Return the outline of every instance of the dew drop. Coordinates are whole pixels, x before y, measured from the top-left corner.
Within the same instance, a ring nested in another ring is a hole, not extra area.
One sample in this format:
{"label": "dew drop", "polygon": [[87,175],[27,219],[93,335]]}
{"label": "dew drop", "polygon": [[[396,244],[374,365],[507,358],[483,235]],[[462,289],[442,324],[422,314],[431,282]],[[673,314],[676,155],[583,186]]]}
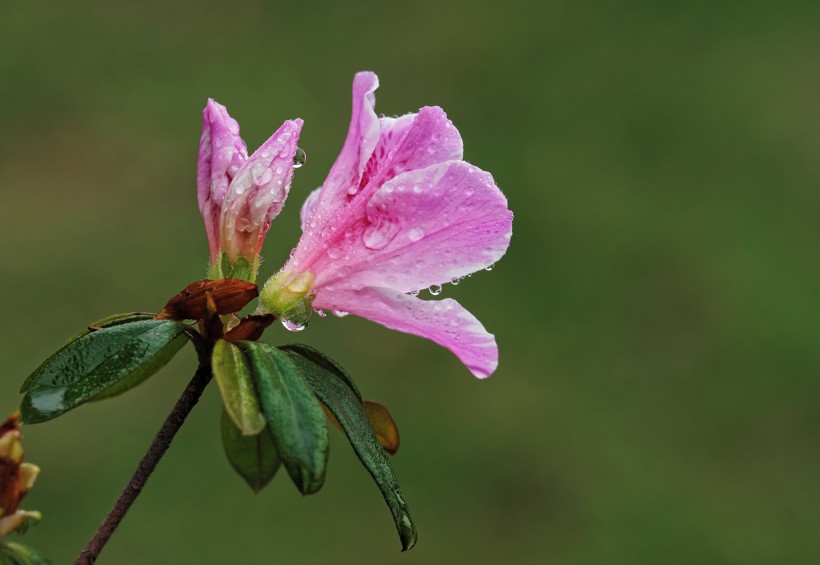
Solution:
{"label": "dew drop", "polygon": [[319,310],[315,310],[316,314],[321,318],[325,318],[327,315],[327,314],[324,310],[318,309]]}
{"label": "dew drop", "polygon": [[377,250],[385,248],[395,237],[399,230],[399,225],[396,220],[383,216],[374,218],[374,222],[367,226],[362,234],[362,240],[365,246],[370,249]]}
{"label": "dew drop", "polygon": [[333,315],[339,318],[343,318],[349,315],[349,312],[344,311],[340,310],[333,310],[331,311]]}
{"label": "dew drop", "polygon": [[299,323],[299,322],[288,319],[282,319],[282,324],[288,331],[295,332],[299,332],[304,330],[307,326],[307,322],[303,323]]}
{"label": "dew drop", "polygon": [[337,259],[342,256],[343,252],[341,249],[333,247],[327,249],[327,253],[329,257],[333,259]]}
{"label": "dew drop", "polygon": [[439,295],[442,291],[442,286],[440,285],[433,285],[429,287],[428,291],[429,291],[431,295],[435,296]]}
{"label": "dew drop", "polygon": [[414,290],[409,292],[409,294],[412,296],[417,296],[421,293],[420,292],[419,290]]}
{"label": "dew drop", "polygon": [[486,271],[492,271],[494,267],[494,264],[490,264],[483,269]]}
{"label": "dew drop", "polygon": [[307,156],[306,158],[306,153],[301,147],[297,147],[295,154],[293,158],[293,169],[299,168],[306,164]]}
{"label": "dew drop", "polygon": [[452,279],[451,280],[451,284],[456,285],[457,285],[461,282],[461,278],[460,277],[456,277]]}
{"label": "dew drop", "polygon": [[419,227],[415,227],[408,231],[408,238],[414,242],[418,241],[424,237],[424,230]]}
{"label": "dew drop", "polygon": [[415,184],[413,187],[413,192],[418,194],[422,192],[423,190],[423,186],[420,184]]}

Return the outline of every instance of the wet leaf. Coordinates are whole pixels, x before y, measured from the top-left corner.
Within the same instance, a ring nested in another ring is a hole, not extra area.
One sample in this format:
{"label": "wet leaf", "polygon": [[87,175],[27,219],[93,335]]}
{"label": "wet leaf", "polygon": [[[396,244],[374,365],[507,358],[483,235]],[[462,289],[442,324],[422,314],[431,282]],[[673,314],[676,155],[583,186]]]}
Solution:
{"label": "wet leaf", "polygon": [[185,326],[178,322],[151,319],[130,321],[90,332],[69,343],[53,355],[36,370],[23,385],[24,396],[20,407],[23,423],[34,423],[46,421],[91,400],[99,400],[120,394],[138,385],[161,368],[179,351],[186,341]]}
{"label": "wet leaf", "polygon": [[272,480],[282,462],[277,454],[267,427],[256,435],[246,436],[238,429],[229,415],[223,409],[221,421],[221,432],[224,450],[231,465],[256,493],[260,491]]}
{"label": "wet leaf", "polygon": [[417,532],[386,453],[373,430],[370,421],[363,405],[353,388],[334,370],[328,370],[326,363],[317,363],[313,354],[309,357],[301,354],[303,346],[286,346],[281,349],[289,354],[319,399],[333,414],[343,429],[361,462],[370,473],[380,490],[392,514],[404,551],[416,545]]}
{"label": "wet leaf", "polygon": [[267,344],[248,341],[234,342],[245,354],[263,415],[268,425],[275,448],[291,478],[303,494],[311,494],[319,490],[324,482],[329,447],[326,418],[316,397],[303,378],[289,355]]}
{"label": "wet leaf", "polygon": [[251,378],[249,364],[242,350],[238,347],[225,340],[218,340],[213,348],[212,363],[213,374],[221,394],[225,411],[242,434],[248,436],[258,435],[266,425],[257,400],[255,388]]}

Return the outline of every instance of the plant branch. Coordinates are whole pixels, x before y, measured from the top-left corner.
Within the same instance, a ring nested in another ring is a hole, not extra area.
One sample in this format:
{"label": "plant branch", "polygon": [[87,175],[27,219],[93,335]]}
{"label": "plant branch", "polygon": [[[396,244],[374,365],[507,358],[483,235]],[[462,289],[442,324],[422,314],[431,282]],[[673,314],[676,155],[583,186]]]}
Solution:
{"label": "plant branch", "polygon": [[207,356],[201,356],[199,367],[157,434],[133,475],[109,513],[77,559],[74,565],[89,565],[94,563],[100,553],[145,485],[149,477],[170,445],[174,437],[201,396],[212,377],[210,362],[201,360]]}

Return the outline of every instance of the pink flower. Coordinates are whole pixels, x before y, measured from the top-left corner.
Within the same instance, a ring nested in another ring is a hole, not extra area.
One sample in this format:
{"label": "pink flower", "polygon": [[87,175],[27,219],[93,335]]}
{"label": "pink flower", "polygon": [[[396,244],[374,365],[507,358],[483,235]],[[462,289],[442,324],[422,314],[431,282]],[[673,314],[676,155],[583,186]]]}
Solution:
{"label": "pink flower", "polygon": [[348,312],[374,321],[389,328],[425,337],[451,350],[479,378],[490,376],[497,366],[498,352],[495,339],[471,313],[454,300],[422,300],[416,296],[423,287],[437,295],[441,285],[490,267],[503,256],[509,244],[513,214],[491,175],[463,161],[462,137],[440,107],[424,107],[417,113],[395,118],[377,117],[374,108],[378,79],[372,72],[357,73],[353,85],[353,110],[350,128],[343,149],[322,187],[309,195],[301,211],[303,234],[289,261],[264,287],[260,296],[264,308],[285,318],[315,309]]}
{"label": "pink flower", "polygon": [[282,210],[293,176],[294,158],[299,150],[297,146],[302,120],[288,120],[248,158],[247,147],[239,134],[239,125],[228,113],[225,107],[210,98],[203,112],[203,125],[199,151],[197,176],[198,202],[205,224],[209,244],[211,260],[210,277],[216,279],[231,276],[255,280],[263,240],[273,218]]}

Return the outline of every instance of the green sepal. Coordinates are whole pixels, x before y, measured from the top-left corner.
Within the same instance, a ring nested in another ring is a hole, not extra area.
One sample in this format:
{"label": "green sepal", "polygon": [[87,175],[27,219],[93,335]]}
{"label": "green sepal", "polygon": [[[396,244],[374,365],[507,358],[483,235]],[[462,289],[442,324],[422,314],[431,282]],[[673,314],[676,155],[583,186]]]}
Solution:
{"label": "green sepal", "polygon": [[280,460],[267,427],[257,434],[250,436],[244,435],[224,409],[221,418],[221,433],[224,450],[229,462],[236,472],[244,479],[254,492],[258,493],[272,480],[281,464]]}
{"label": "green sepal", "polygon": [[246,436],[253,436],[260,433],[266,425],[258,403],[247,360],[242,350],[227,340],[218,340],[213,348],[212,363],[213,374],[220,391],[226,413],[232,419],[235,426]]}
{"label": "green sepal", "polygon": [[208,275],[219,275],[210,277],[214,279],[227,278],[234,278],[244,280],[250,282],[255,282],[259,266],[259,260],[257,257],[252,264],[246,257],[238,257],[232,264],[226,253],[222,252],[218,259],[218,271],[214,273],[214,267],[212,266]]}
{"label": "green sepal", "polygon": [[317,492],[324,483],[329,448],[326,416],[317,399],[288,354],[267,344],[240,340],[237,345],[241,348],[246,357],[263,416],[267,422],[275,448],[293,482],[304,495]]}
{"label": "green sepal", "polygon": [[324,362],[317,362],[314,355],[304,355],[305,351],[310,352],[311,348],[301,345],[288,345],[279,348],[289,355],[318,398],[328,407],[342,427],[359,459],[372,476],[383,496],[392,514],[404,550],[412,548],[417,541],[417,532],[386,453],[376,437],[358,394],[348,383],[349,377],[343,379],[337,371],[328,369]]}
{"label": "green sepal", "polygon": [[5,565],[50,565],[50,561],[38,551],[30,547],[13,542],[0,540],[0,564]]}
{"label": "green sepal", "polygon": [[29,424],[50,420],[88,401],[105,399],[122,393],[140,384],[167,363],[186,343],[185,327],[182,323],[166,320],[141,319],[112,325],[83,335],[62,348],[44,362],[23,384],[24,395],[21,405],[22,422]]}

